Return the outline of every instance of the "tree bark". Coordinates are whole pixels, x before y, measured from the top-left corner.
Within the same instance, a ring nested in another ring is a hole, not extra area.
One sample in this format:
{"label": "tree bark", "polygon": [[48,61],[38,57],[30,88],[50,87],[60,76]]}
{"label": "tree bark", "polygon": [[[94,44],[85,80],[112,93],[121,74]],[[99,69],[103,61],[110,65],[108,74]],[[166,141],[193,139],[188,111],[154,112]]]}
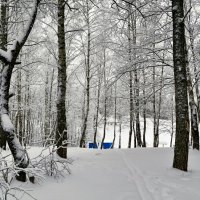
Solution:
{"label": "tree bark", "polygon": [[[142,146],[141,134],[140,123],[140,101],[139,80],[138,75],[139,69],[137,68],[137,64],[134,64],[134,78],[135,90],[134,88],[135,94],[135,121],[136,125],[135,129],[137,142],[137,146],[140,147]],[[136,36],[137,32],[136,21],[136,11],[132,12],[130,9],[131,25],[132,34],[133,52],[133,60],[135,61],[137,58],[136,52],[135,48],[137,44]]]}
{"label": "tree bark", "polygon": [[146,84],[145,69],[144,65],[143,67],[142,73],[143,75],[143,121],[144,119],[143,126],[143,140],[142,147],[146,147],[146,89],[145,91]]}
{"label": "tree bark", "polygon": [[[197,60],[195,52],[194,43],[195,45],[194,40],[194,27],[192,27],[191,20],[192,19],[191,12],[189,12],[188,15],[187,20],[188,18],[188,29],[190,44],[191,51],[192,57],[192,61],[193,69],[195,77],[194,80],[195,78],[195,90],[197,98],[197,102],[198,116],[200,116],[200,99],[199,84],[198,85],[199,81],[199,76],[198,71]],[[192,8],[192,0],[189,0],[189,8]],[[185,8],[187,11],[187,6],[185,5],[186,8]]]}
{"label": "tree bark", "polygon": [[66,115],[66,107],[65,103],[66,97],[66,82],[67,78],[66,69],[67,69],[66,62],[66,58],[65,37],[65,24],[64,26],[65,20],[65,0],[58,0],[58,51],[58,65],[59,63],[58,70],[58,76],[57,97],[57,106],[56,104],[57,110],[57,118],[56,139],[57,153],[60,157],[65,158],[67,158],[67,134]]}
{"label": "tree bark", "polygon": [[21,83],[21,71],[20,67],[17,71],[17,106],[18,104],[17,111],[17,126],[16,128],[18,132],[18,136],[20,144],[23,146],[24,144],[24,139],[23,124],[22,107],[22,100]]}
{"label": "tree bark", "polygon": [[172,6],[173,28],[173,56],[174,68],[175,90],[176,124],[176,132],[175,145],[174,154],[173,167],[187,172],[188,160],[188,154],[189,132],[189,122],[188,109],[187,86],[186,64],[185,51],[185,38],[184,15],[184,10],[183,6],[184,0],[172,0]]}
{"label": "tree bark", "polygon": [[25,113],[25,130],[27,138],[26,139],[26,143],[30,145],[32,141],[33,137],[33,130],[31,130],[31,109],[30,104],[31,100],[30,87],[30,74],[29,76],[30,71],[28,70],[26,73],[26,84],[25,89],[26,87],[25,100],[25,108],[26,106]]}
{"label": "tree bark", "polygon": [[173,138],[174,134],[174,110],[173,99],[172,97],[172,101],[170,102],[172,102],[171,113],[171,128],[172,126],[171,131],[171,136],[170,143],[170,147],[172,147]]}
{"label": "tree bark", "polygon": [[[153,147],[158,147],[159,143],[159,135],[157,131],[156,132],[157,122],[156,117],[157,119],[156,110],[156,83],[155,76],[156,72],[155,67],[155,56],[154,54],[153,61],[154,65],[153,70],[153,132],[154,138],[153,143]],[[155,49],[155,44],[153,48]]]}
{"label": "tree bark", "polygon": [[121,149],[121,139],[122,127],[121,116],[119,116],[119,144],[118,148]]}
{"label": "tree bark", "polygon": [[159,145],[159,134],[160,118],[161,111],[162,99],[162,93],[163,83],[163,79],[164,67],[162,67],[161,72],[160,85],[158,104],[158,108],[156,116],[155,131],[156,140],[155,143],[156,146],[154,147],[158,147]]}
{"label": "tree bark", "polygon": [[[129,133],[128,148],[131,148],[132,139],[133,131],[133,78],[132,71],[130,71],[129,74],[129,102],[130,106],[129,111],[130,118],[129,127]],[[131,53],[132,55],[131,46],[132,48],[131,41],[131,20],[130,22],[131,18],[130,16],[131,14],[131,7],[129,3],[128,5],[128,20],[127,18],[128,22],[128,47],[129,63],[129,67],[131,70],[132,62],[131,64],[132,60],[132,56]]]}
{"label": "tree bark", "polygon": [[100,69],[99,72],[98,82],[97,97],[97,103],[96,110],[95,123],[95,127],[94,138],[93,143],[96,144],[97,144],[97,140],[96,142],[97,138],[97,134],[98,124],[99,113],[100,99],[101,84],[101,78]]}
{"label": "tree bark", "polygon": [[[8,4],[8,0],[2,0],[1,4],[0,5],[0,48],[4,50],[5,51],[7,51],[7,45],[8,29],[8,17],[7,15],[9,7]],[[6,136],[2,133],[0,133],[0,147],[5,150],[6,150]],[[0,61],[1,69],[2,70],[4,66],[4,63]]]}
{"label": "tree bark", "polygon": [[86,0],[86,7],[87,11],[86,12],[87,30],[87,50],[86,67],[86,110],[85,112],[83,125],[81,138],[80,143],[80,147],[86,147],[86,135],[88,119],[90,107],[90,54],[91,38],[90,23],[89,8],[89,4],[88,0]]}
{"label": "tree bark", "polygon": [[112,144],[112,148],[114,148],[116,136],[116,130],[117,120],[116,122],[117,118],[117,81],[115,84],[115,90],[114,105],[114,135]]}
{"label": "tree bark", "polygon": [[105,139],[106,134],[107,118],[107,87],[106,72],[106,49],[104,49],[104,60],[103,58],[104,62],[104,127],[102,140],[101,145],[101,149],[103,148],[103,144]]}
{"label": "tree bark", "polygon": [[[26,154],[18,140],[14,131],[14,127],[10,119],[8,106],[9,104],[9,95],[10,83],[13,70],[15,64],[19,63],[17,59],[22,48],[27,40],[35,22],[40,1],[41,0],[36,0],[34,6],[33,11],[28,24],[26,28],[26,30],[21,36],[21,37],[16,40],[9,51],[5,51],[1,49],[0,50],[0,59],[3,63],[4,61],[4,66],[1,72],[0,83],[0,103],[1,101],[0,108],[1,132],[1,134],[3,133],[6,137],[8,144],[14,159],[16,165],[21,168],[25,168],[28,166],[29,162],[28,158],[27,158]],[[24,180],[24,176],[23,174],[23,178]]]}
{"label": "tree bark", "polygon": [[[188,53],[186,48],[186,66],[187,75],[188,93],[189,99],[190,115],[190,119],[191,135],[193,147],[193,149],[195,149],[199,150],[199,130],[198,123],[199,125],[198,116],[197,108],[195,102],[193,89],[191,76],[190,73],[188,58]],[[185,43],[186,45],[186,40]]]}

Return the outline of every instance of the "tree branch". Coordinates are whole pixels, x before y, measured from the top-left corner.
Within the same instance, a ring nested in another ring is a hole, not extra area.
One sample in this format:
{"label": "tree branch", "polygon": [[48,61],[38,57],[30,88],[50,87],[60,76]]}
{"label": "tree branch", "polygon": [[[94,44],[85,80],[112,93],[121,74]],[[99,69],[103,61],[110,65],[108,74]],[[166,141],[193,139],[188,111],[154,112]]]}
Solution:
{"label": "tree branch", "polygon": [[4,50],[0,49],[0,60],[7,65],[11,63],[13,64],[11,65],[19,64],[19,62],[16,62],[16,61],[21,49],[24,45],[27,40],[28,36],[29,36],[35,22],[37,14],[39,4],[41,0],[35,0],[35,3],[33,11],[31,17],[30,15],[30,20],[28,24],[27,25],[26,31],[25,31],[24,35],[23,35],[17,39],[8,51],[2,51]]}

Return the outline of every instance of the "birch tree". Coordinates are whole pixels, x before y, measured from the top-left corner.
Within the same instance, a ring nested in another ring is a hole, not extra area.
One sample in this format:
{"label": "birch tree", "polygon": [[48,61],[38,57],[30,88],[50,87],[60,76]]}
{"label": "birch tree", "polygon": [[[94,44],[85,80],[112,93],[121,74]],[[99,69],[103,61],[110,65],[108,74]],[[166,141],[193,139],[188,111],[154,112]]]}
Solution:
{"label": "birch tree", "polygon": [[86,0],[86,11],[85,16],[87,27],[87,45],[86,62],[85,60],[86,68],[86,90],[86,107],[85,109],[83,123],[81,137],[80,143],[80,147],[86,147],[86,135],[88,119],[90,107],[90,90],[91,72],[91,52],[91,30],[90,13],[90,9],[89,0]]}
{"label": "birch tree", "polygon": [[173,0],[172,3],[173,30],[173,55],[174,69],[175,91],[175,98],[176,120],[176,130],[175,145],[174,154],[173,167],[187,172],[188,160],[188,154],[189,132],[189,124],[188,109],[187,86],[186,64],[185,51],[185,33],[184,20],[185,18],[184,13],[184,9],[183,5],[185,0]]}
{"label": "birch tree", "polygon": [[65,38],[65,30],[64,26],[65,18],[65,0],[58,0],[58,65],[59,63],[58,70],[58,76],[57,97],[57,122],[56,137],[57,153],[60,157],[65,158],[67,157],[67,135],[66,114],[66,107],[65,103],[66,93],[66,75],[67,77],[66,70],[67,68],[66,63],[66,59]]}
{"label": "birch tree", "polygon": [[27,27],[25,32],[18,38],[14,41],[12,46],[7,50],[0,49],[0,59],[4,64],[4,65],[1,71],[0,84],[0,103],[1,101],[0,107],[1,129],[1,134],[4,134],[8,143],[9,147],[11,151],[16,165],[21,168],[25,168],[28,166],[29,162],[25,152],[22,147],[15,133],[14,127],[10,119],[9,112],[9,108],[8,108],[10,93],[9,95],[10,84],[12,73],[15,66],[15,65],[21,63],[17,60],[21,50],[28,38],[35,22],[37,14],[40,1],[41,0],[36,0],[33,7],[29,22],[27,23]]}
{"label": "birch tree", "polygon": [[[8,1],[6,0],[2,0],[0,6],[0,48],[5,51],[7,50],[7,45],[8,29],[8,7],[9,9],[8,5]],[[0,147],[4,149],[5,151],[6,147],[6,138],[5,134],[1,133],[0,134]],[[1,67],[1,71],[4,66],[4,63],[0,61]]]}

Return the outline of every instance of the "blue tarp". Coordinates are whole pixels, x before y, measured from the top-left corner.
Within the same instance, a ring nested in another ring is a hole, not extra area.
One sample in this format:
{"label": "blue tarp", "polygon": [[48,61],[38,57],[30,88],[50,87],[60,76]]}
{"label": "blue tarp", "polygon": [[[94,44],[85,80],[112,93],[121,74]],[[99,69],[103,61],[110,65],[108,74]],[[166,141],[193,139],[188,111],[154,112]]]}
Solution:
{"label": "blue tarp", "polygon": [[97,149],[98,147],[99,146],[95,143],[89,143],[89,148],[93,148]]}
{"label": "blue tarp", "polygon": [[104,143],[103,144],[103,149],[110,149],[112,147],[112,143],[106,142]]}
{"label": "blue tarp", "polygon": [[[104,143],[103,144],[103,149],[110,149],[112,147],[112,143],[110,142],[106,142]],[[92,148],[97,149],[98,148],[98,144],[93,143],[89,143],[89,148]]]}

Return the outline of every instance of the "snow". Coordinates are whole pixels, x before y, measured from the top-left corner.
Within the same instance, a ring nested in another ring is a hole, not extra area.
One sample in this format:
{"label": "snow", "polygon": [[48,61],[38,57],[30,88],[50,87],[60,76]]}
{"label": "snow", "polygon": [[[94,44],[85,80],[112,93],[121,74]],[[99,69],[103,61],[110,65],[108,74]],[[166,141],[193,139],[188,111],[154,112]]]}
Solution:
{"label": "snow", "polygon": [[[103,199],[122,200],[186,200],[190,199],[195,200],[200,200],[199,186],[200,180],[200,167],[199,169],[200,157],[199,152],[191,150],[189,158],[189,172],[183,172],[172,168],[173,149],[167,148],[156,148],[120,149],[101,150],[73,148],[69,148],[68,152],[70,157],[74,160],[73,165],[70,166],[72,174],[66,176],[65,178],[57,180],[49,178],[39,184],[24,183],[24,184],[15,182],[14,185],[20,184],[21,187],[33,190],[28,192],[39,200],[63,200],[67,199],[80,200],[101,200]],[[35,156],[36,152],[39,154],[39,148],[31,148],[29,152],[31,156]],[[32,199],[26,195],[22,199],[27,200]]]}
{"label": "snow", "polygon": [[[13,181],[10,187],[19,187],[24,190],[27,190],[31,197],[26,194],[20,199],[25,200],[31,200],[33,196],[38,200],[63,200],[67,199],[80,200],[103,200],[101,199],[121,200],[200,200],[199,186],[200,182],[200,152],[194,150],[190,150],[189,155],[189,171],[185,172],[172,168],[173,158],[173,148],[152,148],[153,138],[153,124],[151,119],[147,119],[147,136],[148,148],[124,149],[127,147],[128,135],[128,124],[123,123],[122,128],[122,149],[116,149],[118,148],[104,150],[96,149],[88,149],[72,147],[68,149],[68,157],[73,160],[73,164],[69,166],[71,170],[71,174],[61,178],[57,179],[45,176],[44,180],[37,179],[35,184],[28,182],[24,183]],[[169,146],[170,140],[170,121],[165,120],[161,120],[161,124],[160,137],[161,147],[165,146]],[[34,158],[41,154],[41,150],[44,154],[48,154],[50,149],[43,150],[41,147],[31,147],[28,151],[29,157]],[[106,141],[109,142],[113,140],[113,123],[107,126],[107,132]],[[116,148],[118,145],[119,127],[117,126]],[[100,135],[102,127],[99,128]],[[15,198],[9,197],[10,200]],[[20,197],[20,192],[17,193]]]}
{"label": "snow", "polygon": [[40,0],[36,0],[35,3],[33,10],[32,8],[32,13],[30,15],[30,19],[25,30],[20,36],[16,39],[8,50],[9,51],[5,51],[1,49],[0,50],[0,60],[1,60],[5,63],[9,63],[11,62],[13,58],[13,54],[12,52],[16,50],[19,44],[22,48],[24,42],[26,42],[27,38],[29,35],[34,23],[36,17],[38,6],[38,5],[40,2]]}
{"label": "snow", "polygon": [[[159,147],[170,147],[171,135],[171,121],[167,120],[160,120],[160,126],[159,143]],[[146,127],[147,125],[146,134],[146,141],[147,147],[153,147],[153,121],[151,118],[147,118],[146,121]],[[122,148],[126,148],[128,147],[129,131],[129,123],[122,123],[122,131],[121,136],[122,134],[121,141],[121,146]],[[113,121],[111,117],[111,121],[110,118],[108,121],[112,122],[112,124],[108,123],[106,127],[106,133],[105,142],[111,142],[113,141],[114,133],[114,119]],[[114,147],[117,148],[118,148],[119,144],[119,123],[117,123],[116,130],[116,138]],[[98,128],[98,142],[102,142],[101,141],[103,130],[103,124],[101,124]],[[143,118],[140,118],[141,132],[142,135],[143,133]],[[132,137],[132,148],[134,144],[134,137]],[[173,145],[174,143],[174,137],[173,139]]]}
{"label": "snow", "polygon": [[12,132],[14,129],[14,127],[8,115],[9,114],[1,114],[1,118],[2,124],[1,122],[3,130],[7,132]]}
{"label": "snow", "polygon": [[0,59],[3,59],[7,62],[11,62],[12,57],[11,56],[11,52],[9,51],[7,52],[1,49],[0,50]]}

